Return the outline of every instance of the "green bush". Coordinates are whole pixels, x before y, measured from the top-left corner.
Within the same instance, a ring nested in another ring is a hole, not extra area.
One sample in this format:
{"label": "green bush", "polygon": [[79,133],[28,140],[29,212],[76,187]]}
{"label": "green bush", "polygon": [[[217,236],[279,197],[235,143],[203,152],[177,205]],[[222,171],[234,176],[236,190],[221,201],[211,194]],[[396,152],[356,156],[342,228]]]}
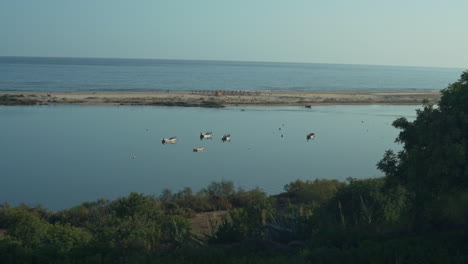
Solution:
{"label": "green bush", "polygon": [[333,197],[340,187],[341,187],[345,184],[336,180],[327,180],[325,179],[321,180],[317,179],[313,181],[307,181],[297,180],[288,184],[284,186],[284,188],[288,196],[296,202],[304,203],[305,202],[312,202],[323,203],[329,200]]}
{"label": "green bush", "polygon": [[67,252],[74,248],[84,246],[91,240],[92,236],[89,232],[85,231],[82,229],[74,227],[69,224],[64,225],[56,223],[56,224],[49,226],[47,233],[43,239],[42,246],[51,247],[54,251],[63,252]]}
{"label": "green bush", "polygon": [[42,245],[51,225],[45,220],[41,218],[36,213],[25,210],[21,208],[11,209],[7,214],[8,216],[7,234],[18,241],[22,243],[25,248],[30,249],[39,247]]}
{"label": "green bush", "polygon": [[[396,140],[399,143],[403,144],[403,150],[396,154],[391,151],[387,151],[382,159],[376,166],[386,174],[386,185],[391,186],[404,186],[411,195],[411,209],[408,216],[411,221],[411,229],[423,232],[434,229],[431,213],[435,207],[439,207],[443,204],[454,205],[455,203],[449,201],[451,195],[467,191],[468,185],[468,71],[464,71],[457,82],[449,85],[446,89],[442,90],[442,96],[437,107],[426,103],[421,110],[417,110],[417,116],[415,120],[410,122],[405,118],[399,118],[393,122],[393,126],[401,130]],[[458,223],[453,223],[454,228]]]}
{"label": "green bush", "polygon": [[274,201],[271,199],[260,199],[252,202],[244,208],[234,209],[229,212],[229,218],[224,220],[212,236],[210,240],[215,243],[226,243],[239,242],[243,239],[248,238],[265,238],[267,229],[266,231],[265,225],[270,217],[275,216],[277,212],[274,207]]}

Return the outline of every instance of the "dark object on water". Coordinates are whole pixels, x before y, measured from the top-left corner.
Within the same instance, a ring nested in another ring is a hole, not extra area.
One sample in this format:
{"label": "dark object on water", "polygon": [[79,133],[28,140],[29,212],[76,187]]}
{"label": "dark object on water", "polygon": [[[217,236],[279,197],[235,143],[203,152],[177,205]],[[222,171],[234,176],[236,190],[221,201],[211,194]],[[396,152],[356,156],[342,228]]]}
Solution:
{"label": "dark object on water", "polygon": [[305,108],[311,109],[312,106],[310,105],[305,105]]}
{"label": "dark object on water", "polygon": [[222,141],[223,142],[232,140],[231,139],[230,134],[225,134],[224,136],[223,134]]}
{"label": "dark object on water", "polygon": [[315,137],[315,133],[309,133],[310,134],[307,134],[306,138],[308,142],[310,139],[314,139]]}

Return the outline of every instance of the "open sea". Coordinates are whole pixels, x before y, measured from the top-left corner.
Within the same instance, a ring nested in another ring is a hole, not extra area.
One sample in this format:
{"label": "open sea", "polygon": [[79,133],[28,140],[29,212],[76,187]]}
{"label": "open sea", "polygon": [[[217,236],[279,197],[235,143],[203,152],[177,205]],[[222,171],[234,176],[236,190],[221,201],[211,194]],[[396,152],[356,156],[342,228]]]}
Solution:
{"label": "open sea", "polygon": [[[280,193],[285,185],[295,180],[366,178],[383,176],[375,167],[387,149],[398,150],[402,147],[394,142],[399,131],[390,125],[398,117],[415,118],[417,106],[368,105],[364,106],[319,106],[306,109],[299,107],[232,107],[216,109],[146,106],[107,106],[44,105],[40,106],[0,106],[0,203],[40,205],[52,210],[58,210],[101,198],[113,199],[127,195],[131,192],[159,195],[165,187],[177,192],[188,186],[197,191],[214,181],[231,180],[238,187],[249,189],[258,187],[269,194]],[[381,66],[316,64],[206,61],[52,58],[0,57],[0,92],[48,92],[234,90],[367,91],[413,91],[440,90],[458,79],[463,69]],[[162,137],[178,136],[177,144],[161,144]],[[200,141],[199,134],[212,130],[214,139]],[[224,133],[231,133],[231,142],[220,142]],[[313,131],[317,136],[314,140],[306,141],[306,135]],[[206,147],[206,152],[196,153],[191,150],[197,147]]]}
{"label": "open sea", "polygon": [[0,92],[99,92],[166,91],[217,90],[260,90],[283,91],[417,91],[440,90],[458,79],[464,69],[448,68],[415,67],[360,65],[297,63],[249,62],[139,59],[56,58],[33,57],[0,57]]}

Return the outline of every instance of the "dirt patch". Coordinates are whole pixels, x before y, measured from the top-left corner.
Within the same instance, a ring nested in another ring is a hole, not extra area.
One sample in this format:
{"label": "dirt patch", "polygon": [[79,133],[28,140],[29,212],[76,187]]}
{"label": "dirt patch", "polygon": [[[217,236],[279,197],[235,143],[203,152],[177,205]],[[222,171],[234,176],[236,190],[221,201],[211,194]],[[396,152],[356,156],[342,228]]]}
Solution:
{"label": "dirt patch", "polygon": [[190,219],[191,226],[193,231],[199,234],[204,235],[208,235],[212,234],[218,225],[222,223],[222,219],[228,216],[228,211],[214,211],[216,212],[211,212],[197,213],[194,217]]}
{"label": "dirt patch", "polygon": [[6,237],[6,231],[8,230],[4,229],[0,229],[0,239],[2,239]]}

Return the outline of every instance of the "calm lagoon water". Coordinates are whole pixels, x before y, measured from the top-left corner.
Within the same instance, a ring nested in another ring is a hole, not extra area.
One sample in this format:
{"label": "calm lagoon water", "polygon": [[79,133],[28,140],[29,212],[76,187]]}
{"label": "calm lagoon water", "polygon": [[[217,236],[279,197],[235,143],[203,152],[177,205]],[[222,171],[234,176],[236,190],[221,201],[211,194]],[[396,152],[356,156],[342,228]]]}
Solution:
{"label": "calm lagoon water", "polygon": [[[298,107],[235,107],[215,109],[141,106],[79,106],[57,105],[53,106],[0,106],[0,161],[1,167],[0,202],[8,202],[14,205],[23,202],[34,205],[40,204],[49,209],[58,210],[101,198],[112,199],[134,192],[159,195],[163,187],[177,191],[189,186],[195,191],[207,186],[211,181],[232,180],[236,186],[248,189],[258,187],[270,194],[281,193],[284,185],[296,179],[311,180],[322,178],[344,180],[348,177],[365,178],[381,176],[375,165],[382,157],[385,150],[402,148],[393,141],[399,132],[390,125],[398,117],[414,118],[416,106],[321,106],[306,110]],[[161,137],[178,136],[178,144],[161,145]],[[200,141],[199,133],[213,130],[214,139]],[[225,133],[231,133],[232,141],[228,143],[221,143],[221,136]],[[317,138],[306,143],[305,137],[308,132],[316,132]],[[194,147],[205,147],[206,151],[202,153],[191,152]]]}

